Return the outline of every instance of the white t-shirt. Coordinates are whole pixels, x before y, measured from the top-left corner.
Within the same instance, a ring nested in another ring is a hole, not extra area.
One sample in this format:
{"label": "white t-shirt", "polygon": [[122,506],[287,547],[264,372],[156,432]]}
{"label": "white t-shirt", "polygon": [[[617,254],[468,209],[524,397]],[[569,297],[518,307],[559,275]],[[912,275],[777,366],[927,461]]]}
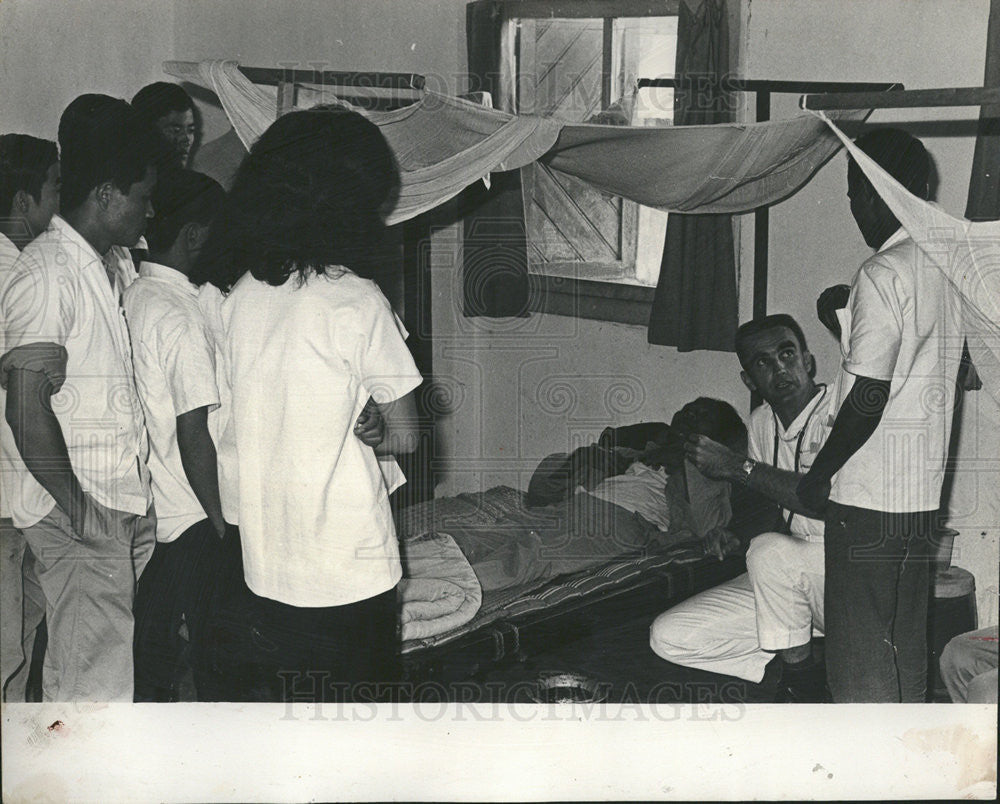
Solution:
{"label": "white t-shirt", "polygon": [[880,251],[863,263],[853,281],[848,306],[838,312],[842,329],[841,348],[843,364],[834,387],[835,413],[847,397],[857,375],[891,381],[890,394],[877,430],[833,478],[830,499],[842,504],[883,512],[918,512],[938,509],[952,421],[956,378],[963,347],[960,303],[940,271],[922,264],[927,259],[901,228],[885,244]]}
{"label": "white t-shirt", "polygon": [[[783,427],[770,405],[763,403],[750,414],[748,433],[748,456],[754,460],[782,470],[804,473],[809,470],[828,436],[831,428],[829,417],[832,395],[825,386],[820,386],[814,396],[787,428]],[[824,520],[794,514],[789,525],[790,533],[807,541],[818,542],[824,540]],[[787,520],[789,511],[782,509],[782,516]]]}
{"label": "white t-shirt", "polygon": [[239,487],[239,519],[247,584],[256,594],[295,606],[316,607],[343,605],[372,597],[393,588],[402,575],[386,485],[374,452],[353,435],[353,425],[370,395],[382,405],[410,393],[422,379],[405,344],[403,334],[390,305],[374,283],[335,268],[332,276],[312,276],[302,284],[294,277],[278,288],[245,275],[220,304],[221,344],[232,397],[231,423],[236,445],[235,456]]}
{"label": "white t-shirt", "polygon": [[150,443],[149,466],[157,515],[156,539],[161,542],[173,541],[188,528],[207,517],[189,483],[183,468],[177,440],[176,416],[202,407],[217,408],[219,401],[215,372],[214,350],[207,337],[205,324],[197,303],[197,289],[181,272],[145,260],[140,266],[139,277],[123,294],[123,303],[133,344],[133,359],[137,387],[144,410]]}
{"label": "white t-shirt", "polygon": [[[5,419],[6,389],[0,386],[0,517],[8,518],[12,515],[8,500],[18,489],[16,473],[26,471],[13,439],[13,434]],[[21,251],[4,234],[0,233],[0,288],[2,288],[8,274]],[[3,328],[0,326],[0,357],[6,351],[3,347]]]}
{"label": "white t-shirt", "polygon": [[[57,214],[46,231],[25,247],[0,287],[0,319],[3,325],[3,367],[10,367],[11,351],[20,346],[47,342],[63,346],[67,350],[66,379],[60,391],[50,399],[65,440],[72,468],[83,489],[105,507],[143,516],[152,502],[146,462],[148,447],[142,411],[134,381],[129,334],[120,305],[121,294],[136,273],[126,249],[114,246],[106,257],[114,272],[114,288],[109,281],[104,262],[87,241]],[[24,528],[35,524],[54,507],[54,500],[25,468],[14,473],[16,487],[9,500],[14,525]]]}

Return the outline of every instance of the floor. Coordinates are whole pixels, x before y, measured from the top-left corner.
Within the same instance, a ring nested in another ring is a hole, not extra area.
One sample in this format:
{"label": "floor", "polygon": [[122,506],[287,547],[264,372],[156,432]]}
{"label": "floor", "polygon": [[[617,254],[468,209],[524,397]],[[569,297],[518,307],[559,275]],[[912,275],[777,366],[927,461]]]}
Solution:
{"label": "floor", "polygon": [[588,680],[588,688],[596,688],[607,703],[761,703],[773,701],[777,688],[777,673],[770,670],[760,684],[671,664],[655,655],[648,645],[649,616],[623,620],[618,625],[553,648],[483,676],[487,682],[503,684],[514,701],[529,701],[537,698],[537,679],[557,674],[575,674]]}

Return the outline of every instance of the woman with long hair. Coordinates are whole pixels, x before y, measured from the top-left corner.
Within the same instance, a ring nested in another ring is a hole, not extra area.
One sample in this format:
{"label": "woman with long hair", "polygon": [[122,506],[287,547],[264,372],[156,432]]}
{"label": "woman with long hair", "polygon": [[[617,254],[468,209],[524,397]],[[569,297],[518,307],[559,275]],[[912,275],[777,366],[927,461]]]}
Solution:
{"label": "woman with long hair", "polygon": [[[253,596],[257,646],[284,700],[347,700],[380,694],[375,685],[395,680],[398,664],[395,587],[402,574],[387,490],[376,456],[413,451],[417,437],[413,391],[422,381],[404,341],[406,332],[372,278],[377,277],[385,216],[394,201],[399,176],[390,150],[377,127],[359,114],[341,109],[322,108],[286,113],[267,129],[242,163],[229,196],[202,253],[195,281],[209,281],[226,294],[218,307],[215,327],[221,374],[231,396],[229,419],[219,450],[223,505],[238,514],[246,581]],[[357,436],[355,423],[372,398],[386,426],[384,438],[374,449]]]}

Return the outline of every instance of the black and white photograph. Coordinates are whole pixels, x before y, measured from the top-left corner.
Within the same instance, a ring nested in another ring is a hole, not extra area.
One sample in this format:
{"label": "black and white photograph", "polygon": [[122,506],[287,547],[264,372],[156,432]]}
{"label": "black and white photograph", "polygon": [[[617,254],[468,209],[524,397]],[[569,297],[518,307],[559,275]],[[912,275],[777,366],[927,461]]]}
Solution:
{"label": "black and white photograph", "polygon": [[0,0],[0,600],[3,802],[126,802],[996,799],[1000,534],[1000,0]]}

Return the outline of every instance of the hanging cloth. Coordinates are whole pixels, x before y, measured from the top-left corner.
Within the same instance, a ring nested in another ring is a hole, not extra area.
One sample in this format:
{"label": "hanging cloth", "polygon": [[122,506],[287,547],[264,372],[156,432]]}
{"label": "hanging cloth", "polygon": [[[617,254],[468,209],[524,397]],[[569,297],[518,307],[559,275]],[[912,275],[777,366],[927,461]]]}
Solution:
{"label": "hanging cloth", "polygon": [[[738,314],[738,298],[734,240],[731,215],[669,215],[660,270],[648,325],[647,339],[649,343],[675,346],[681,351],[706,350],[733,351]],[[695,9],[689,2],[681,2],[678,25],[677,72],[683,78],[707,78],[706,86],[695,85],[675,92],[675,121],[676,125],[725,123],[733,120],[734,98],[732,93],[722,91],[717,83],[729,73],[729,34],[725,3],[720,0],[702,0]]]}
{"label": "hanging cloth", "polygon": [[862,151],[822,112],[814,112],[818,118],[823,119],[844,145],[925,257],[924,269],[942,271],[962,305],[962,324],[971,357],[987,391],[1000,404],[1000,221],[973,222],[947,213],[936,206],[914,196]]}
{"label": "hanging cloth", "polygon": [[[400,201],[389,220],[397,224],[453,197],[456,191],[493,171],[512,171],[538,158],[605,191],[669,212],[740,213],[792,196],[840,147],[836,137],[821,120],[807,113],[790,119],[753,124],[719,124],[653,128],[564,123],[556,119],[512,114],[427,91],[410,114],[362,112],[385,130],[399,164],[403,186]],[[215,91],[243,146],[251,145],[276,117],[276,93],[246,80],[235,62],[165,62],[165,72]],[[848,112],[833,119],[863,119],[869,112]],[[427,122],[434,119],[435,138],[427,137]],[[504,132],[481,148],[483,141],[500,131]]]}

